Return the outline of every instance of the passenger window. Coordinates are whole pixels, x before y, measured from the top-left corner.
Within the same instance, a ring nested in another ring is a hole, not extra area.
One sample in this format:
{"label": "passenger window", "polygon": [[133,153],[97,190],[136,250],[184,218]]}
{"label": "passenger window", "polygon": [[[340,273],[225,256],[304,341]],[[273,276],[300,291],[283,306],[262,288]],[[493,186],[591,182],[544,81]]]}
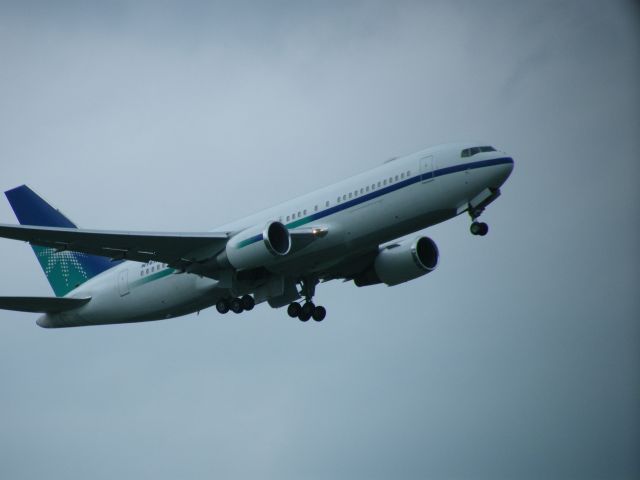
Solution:
{"label": "passenger window", "polygon": [[348,198],[351,199],[352,198],[352,194],[350,191]]}
{"label": "passenger window", "polygon": [[326,203],[326,207],[329,207],[330,205],[330,203],[327,199]]}
{"label": "passenger window", "polygon": [[372,191],[375,190],[375,184],[373,184],[372,183],[371,188]]}
{"label": "passenger window", "polygon": [[347,195],[345,195],[347,194],[343,195],[343,201],[346,201],[347,199]]}
{"label": "passenger window", "polygon": [[398,175],[395,175],[395,181],[396,183],[399,179]]}
{"label": "passenger window", "polygon": [[389,184],[392,184],[393,182],[393,177],[390,177],[388,181],[389,181]]}
{"label": "passenger window", "polygon": [[288,214],[286,217],[286,218],[287,223],[290,219],[290,217]]}
{"label": "passenger window", "polygon": [[407,171],[407,177],[410,177],[411,176],[411,172],[409,171]]}
{"label": "passenger window", "polygon": [[315,205],[314,210],[315,211],[317,212],[318,210],[318,205]]}
{"label": "passenger window", "polygon": [[386,186],[387,181],[385,178],[383,181],[383,186]]}
{"label": "passenger window", "polygon": [[365,191],[365,192],[369,192],[369,186],[366,186]]}
{"label": "passenger window", "polygon": [[381,187],[381,183],[379,180],[377,183],[377,187],[380,188]]}
{"label": "passenger window", "polygon": [[400,175],[400,179],[404,179],[404,173],[403,171]]}

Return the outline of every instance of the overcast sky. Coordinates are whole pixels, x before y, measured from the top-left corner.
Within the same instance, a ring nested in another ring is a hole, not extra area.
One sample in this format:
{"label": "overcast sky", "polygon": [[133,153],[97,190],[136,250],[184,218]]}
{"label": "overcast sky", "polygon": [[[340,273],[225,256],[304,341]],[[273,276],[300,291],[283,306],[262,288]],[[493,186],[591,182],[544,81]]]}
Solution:
{"label": "overcast sky", "polygon": [[[317,300],[329,310],[324,323],[302,323],[264,305],[240,316],[220,316],[213,310],[164,322],[58,330],[38,329],[34,315],[0,311],[0,479],[219,478],[338,479],[640,479],[640,206],[640,37],[639,11],[632,1],[498,1],[384,2],[3,2],[0,6],[0,189],[29,184],[83,227],[116,229],[202,231],[372,167],[391,157],[450,140],[478,139],[511,153],[517,165],[499,200],[483,216],[492,229],[486,238],[471,237],[465,216],[426,230],[440,247],[441,261],[437,272],[402,286],[361,288],[336,282],[319,286]],[[0,239],[0,295],[52,295],[29,246]],[[0,223],[16,222],[8,203],[0,199]]]}

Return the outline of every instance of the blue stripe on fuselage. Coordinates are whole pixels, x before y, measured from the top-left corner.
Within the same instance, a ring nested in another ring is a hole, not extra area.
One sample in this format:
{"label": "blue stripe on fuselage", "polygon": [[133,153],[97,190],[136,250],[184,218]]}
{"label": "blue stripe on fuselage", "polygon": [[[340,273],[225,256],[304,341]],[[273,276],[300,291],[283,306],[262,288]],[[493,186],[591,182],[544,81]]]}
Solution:
{"label": "blue stripe on fuselage", "polygon": [[[328,208],[322,211],[310,215],[304,218],[290,222],[285,225],[288,228],[294,228],[331,215],[390,193],[427,179],[434,178],[463,171],[498,165],[509,164],[513,164],[513,159],[510,157],[502,157],[495,159],[483,160],[475,162],[466,163],[443,168],[431,172],[420,174],[394,184],[363,195]],[[249,239],[245,240],[240,248],[259,241],[262,239],[262,235],[257,235]]]}

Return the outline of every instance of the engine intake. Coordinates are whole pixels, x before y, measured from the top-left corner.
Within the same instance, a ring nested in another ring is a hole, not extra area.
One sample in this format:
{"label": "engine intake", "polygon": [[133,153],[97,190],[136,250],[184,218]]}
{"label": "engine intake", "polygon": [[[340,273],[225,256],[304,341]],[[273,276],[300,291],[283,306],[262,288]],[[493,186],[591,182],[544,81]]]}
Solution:
{"label": "engine intake", "polygon": [[225,250],[221,255],[227,258],[219,258],[219,262],[226,260],[237,270],[257,268],[266,266],[288,253],[291,248],[291,238],[288,229],[280,222],[274,221],[269,223],[264,227],[251,227],[233,236],[228,242]]}
{"label": "engine intake", "polygon": [[437,267],[439,256],[439,251],[434,241],[427,237],[418,237],[414,240],[390,246],[380,250],[371,266],[354,279],[356,286],[364,286],[382,283],[392,286],[420,277],[432,271]]}

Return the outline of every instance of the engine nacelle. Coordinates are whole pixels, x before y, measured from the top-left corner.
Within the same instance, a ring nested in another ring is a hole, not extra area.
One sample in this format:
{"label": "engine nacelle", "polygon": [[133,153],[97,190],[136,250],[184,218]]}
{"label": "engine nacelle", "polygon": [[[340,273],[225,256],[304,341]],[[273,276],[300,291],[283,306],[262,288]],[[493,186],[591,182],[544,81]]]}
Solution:
{"label": "engine nacelle", "polygon": [[371,267],[353,280],[357,286],[363,286],[381,283],[392,286],[417,278],[432,271],[437,267],[439,255],[438,249],[434,241],[427,237],[417,237],[416,239],[382,249],[377,255]]}
{"label": "engine nacelle", "polygon": [[291,238],[288,230],[281,222],[273,221],[262,227],[251,227],[237,234],[228,241],[225,250],[220,256],[227,257],[218,259],[227,262],[237,270],[265,267],[289,252],[291,247]]}

